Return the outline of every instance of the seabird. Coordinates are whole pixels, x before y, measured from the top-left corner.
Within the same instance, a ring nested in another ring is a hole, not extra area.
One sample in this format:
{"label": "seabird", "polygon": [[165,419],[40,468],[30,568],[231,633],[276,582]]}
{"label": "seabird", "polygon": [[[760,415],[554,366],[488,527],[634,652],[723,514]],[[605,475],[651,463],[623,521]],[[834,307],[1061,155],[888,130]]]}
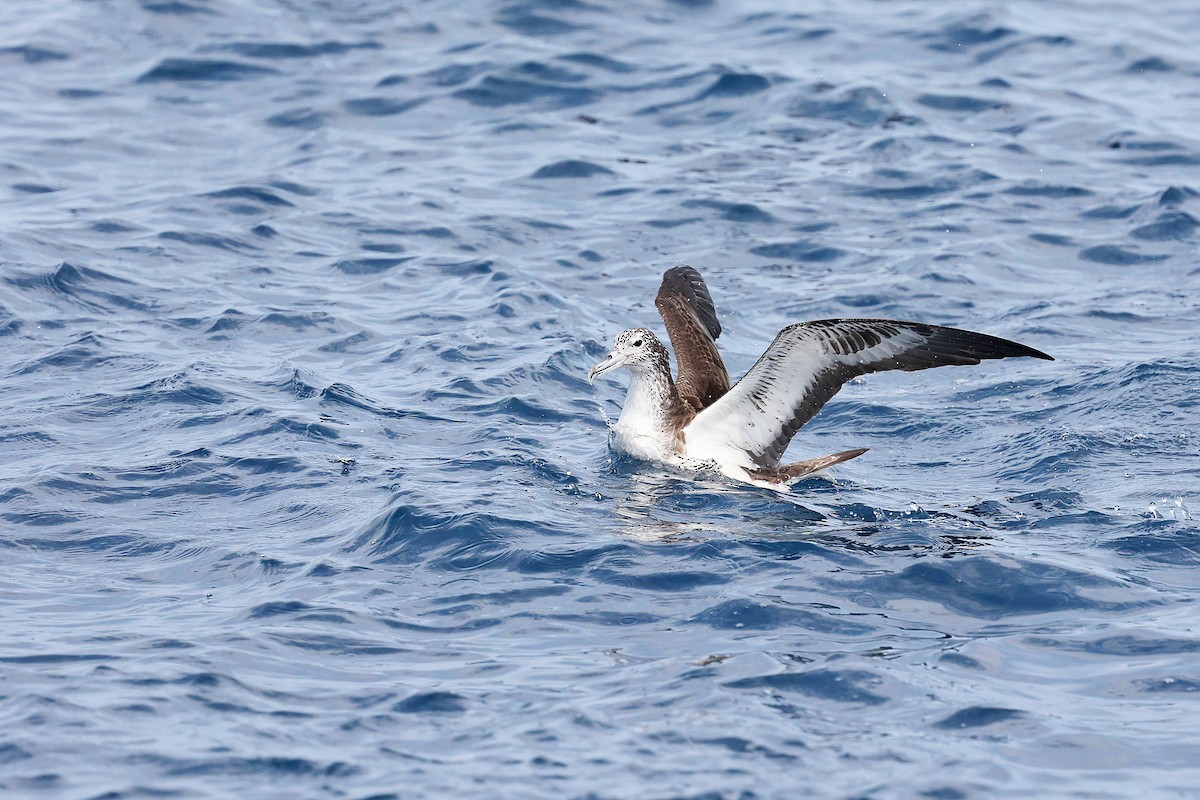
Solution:
{"label": "seabird", "polygon": [[699,272],[682,264],[666,271],[655,301],[668,333],[678,367],[678,378],[672,379],[668,351],[650,329],[638,327],[617,334],[612,352],[588,372],[588,381],[621,366],[633,374],[621,415],[613,429],[615,448],[635,457],[695,469],[717,469],[729,478],[782,491],[800,478],[863,454],[866,447],[787,464],[779,463],[792,438],[848,380],[860,375],[887,370],[913,371],[948,365],[974,365],[987,358],[1026,357],[1053,360],[1051,356],[1022,344],[981,333],[921,323],[880,319],[833,319],[797,323],[784,328],[741,380],[733,385],[715,342],[722,330],[710,295]]}

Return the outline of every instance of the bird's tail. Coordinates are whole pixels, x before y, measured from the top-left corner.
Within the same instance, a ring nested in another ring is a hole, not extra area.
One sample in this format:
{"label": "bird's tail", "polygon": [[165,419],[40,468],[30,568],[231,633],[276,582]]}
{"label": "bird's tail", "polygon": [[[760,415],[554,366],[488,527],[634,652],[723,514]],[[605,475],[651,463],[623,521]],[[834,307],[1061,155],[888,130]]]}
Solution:
{"label": "bird's tail", "polygon": [[866,452],[869,448],[860,448],[836,453],[780,466],[776,473],[782,483],[790,484],[800,479],[856,457]]}

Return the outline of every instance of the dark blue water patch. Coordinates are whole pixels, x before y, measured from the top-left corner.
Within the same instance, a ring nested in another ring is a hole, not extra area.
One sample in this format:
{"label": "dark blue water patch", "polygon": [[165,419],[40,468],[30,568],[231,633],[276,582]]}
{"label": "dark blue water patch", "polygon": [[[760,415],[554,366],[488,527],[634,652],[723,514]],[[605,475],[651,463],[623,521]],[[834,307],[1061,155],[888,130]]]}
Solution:
{"label": "dark blue water patch", "polygon": [[559,36],[579,30],[583,26],[567,21],[556,16],[547,16],[534,10],[541,6],[547,10],[559,12],[568,12],[595,8],[577,0],[564,0],[554,3],[537,2],[537,0],[526,0],[519,3],[513,3],[500,9],[496,17],[496,22],[520,34],[533,37],[550,36]]}
{"label": "dark blue water patch", "polygon": [[392,116],[404,113],[425,103],[428,98],[414,98],[402,100],[376,96],[348,100],[343,102],[343,108],[347,111],[356,115],[374,117]]}
{"label": "dark blue water patch", "polygon": [[1171,186],[1162,192],[1158,200],[1159,206],[1175,206],[1200,196],[1200,191],[1185,187]]}
{"label": "dark blue water patch", "polygon": [[39,64],[48,62],[63,61],[69,60],[70,56],[67,53],[31,45],[20,45],[0,48],[0,56],[13,55],[20,57],[26,64]]}
{"label": "dark blue water patch", "polygon": [[961,730],[972,729],[989,726],[1023,717],[1025,712],[1016,709],[984,706],[972,706],[955,712],[935,723],[933,727],[946,730]]}
{"label": "dark blue water patch", "polygon": [[453,96],[479,107],[494,108],[515,105],[527,106],[532,109],[552,110],[569,108],[597,102],[603,95],[598,90],[575,86],[563,86],[526,80],[503,78],[490,75],[483,78],[476,86],[454,92]]}
{"label": "dark blue water patch", "polygon": [[1118,138],[1109,141],[1109,148],[1114,149],[1122,149],[1146,152],[1177,152],[1183,149],[1178,142],[1167,140],[1150,140],[1134,138],[1128,136],[1124,138]]}
{"label": "dark blue water patch", "polygon": [[46,355],[27,361],[16,374],[25,375],[35,374],[44,370],[58,370],[65,369],[79,371],[106,365],[117,360],[115,356],[105,354],[106,346],[99,338],[91,334],[87,334],[64,346],[57,348]]}
{"label": "dark blue water patch", "polygon": [[616,59],[606,55],[584,52],[558,56],[559,59],[573,63],[602,70],[614,74],[627,74],[635,72],[639,69],[631,64]]}
{"label": "dark blue water patch", "polygon": [[668,219],[656,219],[646,220],[644,224],[650,227],[661,229],[670,229],[703,221],[702,217],[684,217],[686,218]]}
{"label": "dark blue water patch", "polygon": [[1002,190],[1006,194],[1023,197],[1039,197],[1059,199],[1073,198],[1089,196],[1094,193],[1090,190],[1082,187],[1065,185],[1050,185],[1033,182],[1028,182],[1022,185],[1008,187]]}
{"label": "dark blue water patch", "polygon": [[512,74],[517,77],[544,82],[557,83],[582,83],[587,81],[589,77],[586,73],[539,61],[526,61],[514,68]]}
{"label": "dark blue water patch", "polygon": [[216,757],[205,759],[170,759],[160,756],[135,758],[142,761],[155,760],[155,766],[167,775],[179,777],[220,776],[244,776],[267,777],[274,779],[314,776],[333,777],[355,775],[359,769],[338,761],[325,764],[302,758],[276,757]]}
{"label": "dark blue water patch", "polygon": [[277,475],[302,473],[308,471],[309,467],[303,461],[291,456],[258,456],[256,457],[240,457],[223,459],[224,465],[245,474],[258,476],[265,475]]}
{"label": "dark blue water patch", "polygon": [[467,260],[453,260],[449,261],[435,260],[428,262],[441,274],[453,277],[462,278],[475,276],[490,275],[495,272],[496,261],[489,259],[469,259]]}
{"label": "dark blue water patch", "polygon": [[[629,566],[633,550],[623,542],[592,547],[578,547],[560,551],[538,550],[514,552],[509,560],[514,570],[522,574],[542,576],[560,574],[573,574],[598,571]],[[631,619],[628,614],[624,613],[612,617],[612,624],[627,624],[626,620]],[[660,617],[648,615],[638,619],[645,622],[655,622]],[[531,528],[531,523],[523,523],[520,527]]]}
{"label": "dark blue water patch", "polygon": [[1132,216],[1141,209],[1141,205],[1121,206],[1106,205],[1084,211],[1080,215],[1081,218],[1087,220],[1106,220],[1123,219]]}
{"label": "dark blue water patch", "polygon": [[215,15],[217,12],[210,8],[193,3],[183,2],[183,0],[141,0],[141,8],[152,13],[180,16],[189,16],[199,14]]}
{"label": "dark blue water patch", "polygon": [[513,562],[517,556],[510,550],[514,530],[554,537],[555,532],[539,522],[521,521],[486,513],[469,512],[457,514],[423,510],[413,505],[402,503],[367,525],[348,548],[352,551],[365,550],[375,563],[403,563],[428,561],[442,569],[471,570],[483,564],[500,565]]}
{"label": "dark blue water patch", "polygon": [[278,601],[261,604],[250,609],[247,615],[249,619],[269,618],[284,615],[292,615],[311,610],[313,607],[300,601]]}
{"label": "dark blue water patch", "polygon": [[1059,234],[1043,233],[1034,233],[1029,235],[1029,238],[1034,241],[1055,246],[1066,247],[1075,246],[1074,240],[1068,236]]}
{"label": "dark blue water patch", "polygon": [[403,253],[406,249],[404,245],[398,243],[378,242],[380,243],[369,242],[365,242],[360,246],[364,251],[390,254]]}
{"label": "dark blue water patch", "polygon": [[1131,231],[1130,235],[1138,239],[1152,241],[1179,240],[1180,241],[1192,239],[1196,230],[1200,225],[1194,217],[1184,212],[1172,211],[1160,215],[1155,223],[1141,226]]}
{"label": "dark blue water patch", "polygon": [[1200,565],[1200,529],[1189,523],[1170,520],[1147,520],[1134,526],[1136,531],[1106,542],[1102,546],[1123,557],[1158,563],[1185,566]]}
{"label": "dark blue water patch", "polygon": [[[297,332],[307,331],[316,328],[323,328],[331,332],[336,332],[336,321],[328,313],[321,311],[288,313],[281,311],[273,311],[260,317],[256,321],[263,324],[282,327]],[[294,381],[298,374],[294,372],[288,381]]]}
{"label": "dark blue water patch", "polygon": [[[739,736],[723,736],[710,739],[689,739],[693,743],[717,747],[739,756],[762,756],[769,759],[780,761],[796,761],[798,757],[789,753],[783,752],[766,747]],[[713,792],[712,800],[724,800],[724,796]],[[753,800],[753,795],[744,794],[740,796],[742,800]],[[687,800],[702,800],[694,795]],[[674,800],[684,800],[682,797]]]}
{"label": "dark blue water patch", "polygon": [[53,528],[72,523],[82,522],[85,517],[79,514],[47,511],[45,512],[31,512],[27,513],[17,512],[8,512],[0,513],[0,517],[14,524]]}
{"label": "dark blue water patch", "polygon": [[268,182],[268,185],[289,193],[305,197],[313,197],[319,194],[321,190],[290,180],[276,179]]}
{"label": "dark blue water patch", "polygon": [[1078,256],[1081,260],[1113,266],[1130,266],[1160,261],[1168,257],[1164,255],[1145,255],[1136,253],[1116,245],[1098,245],[1079,251]]}
{"label": "dark blue water patch", "polygon": [[1074,46],[1075,40],[1068,36],[1062,35],[1041,35],[1037,36],[1023,36],[1014,41],[1010,40],[995,47],[991,47],[978,52],[973,59],[976,64],[985,64],[1006,57],[1012,58],[1022,51],[1036,51]]}
{"label": "dark blue water patch", "polygon": [[832,94],[833,87],[827,84],[818,84],[808,88],[806,94],[789,102],[786,111],[789,116],[796,118],[813,118],[862,127],[872,127],[881,125],[891,120],[898,120],[903,118],[896,108],[879,90],[872,87],[857,87]]}
{"label": "dark blue water patch", "polygon": [[1185,639],[1166,636],[1156,637],[1138,632],[1133,634],[1121,634],[1093,639],[1072,640],[1046,636],[1026,636],[1026,642],[1040,647],[1099,655],[1129,657],[1175,655],[1188,655],[1200,653],[1200,639]]}
{"label": "dark blue water patch", "polygon": [[182,372],[132,388],[126,395],[129,403],[135,405],[158,403],[177,404],[190,407],[219,406],[226,402],[227,396],[218,389],[198,383]]}
{"label": "dark blue water patch", "polygon": [[340,656],[359,657],[395,657],[411,652],[410,649],[353,637],[327,634],[274,633],[270,637],[284,645],[311,653],[331,654]]}
{"label": "dark blue water patch", "polygon": [[276,60],[281,59],[305,59],[333,55],[339,55],[358,50],[375,50],[382,49],[383,45],[375,41],[367,41],[352,43],[346,43],[335,41],[328,41],[311,44],[300,44],[284,42],[258,42],[249,41],[229,43],[220,48],[245,57]]}
{"label": "dark blue water patch", "polygon": [[615,176],[616,172],[603,166],[582,160],[564,160],[542,166],[531,175],[533,179],[584,178],[588,178],[596,176]]}
{"label": "dark blue water patch", "polygon": [[[290,438],[295,438],[327,442],[337,441],[341,439],[339,431],[329,426],[305,420],[300,420],[282,417],[260,427],[242,432],[221,441],[222,446],[228,447],[265,437],[270,437],[282,434],[290,434]],[[356,447],[351,444],[346,444],[346,447]]]}
{"label": "dark blue water patch", "polygon": [[316,392],[315,396],[319,396],[322,407],[339,406],[360,409],[368,412],[374,417],[389,419],[412,419],[426,421],[451,422],[450,418],[433,415],[422,409],[400,409],[388,407],[367,397],[347,384],[336,382]]}
{"label": "dark blue water patch", "polygon": [[11,184],[12,190],[25,194],[48,194],[60,191],[60,188],[41,184],[22,182]]}
{"label": "dark blue water patch", "polygon": [[374,340],[367,332],[360,331],[335,340],[322,345],[317,348],[319,352],[336,353],[344,353],[359,350],[359,346],[367,344]]}
{"label": "dark blue water patch", "polygon": [[271,115],[265,119],[267,125],[279,128],[293,128],[307,131],[311,131],[323,128],[329,117],[328,113],[320,112],[308,107],[304,107]]}
{"label": "dark blue water patch", "polygon": [[1000,101],[963,95],[949,95],[921,94],[915,98],[915,102],[926,107],[941,111],[947,111],[969,113],[976,113],[991,110],[1001,110],[1007,108],[1007,104]]}
{"label": "dark blue water patch", "polygon": [[[226,331],[234,332],[240,329],[248,322],[252,321],[249,316],[235,309],[226,309],[209,323],[205,333],[212,334],[220,334]],[[213,337],[217,338],[227,338],[225,337]]]}
{"label": "dark blue water patch", "polygon": [[21,656],[0,656],[0,663],[19,665],[48,665],[118,660],[118,656],[99,654],[79,654],[50,653],[44,654]]}
{"label": "dark blue water patch", "polygon": [[341,259],[333,263],[333,268],[350,275],[372,275],[387,271],[406,262],[413,260],[415,256],[393,258],[375,258]]}
{"label": "dark blue water patch", "polygon": [[487,71],[488,67],[487,63],[455,63],[436,67],[422,74],[423,81],[433,86],[447,88],[461,85]]}
{"label": "dark blue water patch", "polygon": [[[584,626],[597,625],[605,628],[618,627],[627,627],[643,625],[663,625],[664,617],[646,612],[631,612],[599,610],[585,613],[541,613],[535,614],[521,613],[514,615],[519,618],[530,616],[540,620],[549,620],[576,626]],[[591,602],[591,598],[583,598],[582,603]]]}
{"label": "dark blue water patch", "polygon": [[[941,271],[930,271],[920,275],[919,278],[924,281],[929,281],[939,284],[948,284],[966,286],[975,286],[976,282],[970,278],[963,274],[950,273]],[[963,307],[971,307],[969,303]],[[957,261],[957,257],[953,260]]]}
{"label": "dark blue water patch", "polygon": [[466,698],[456,693],[447,691],[433,691],[413,695],[395,704],[392,708],[394,712],[407,714],[448,713],[460,713],[467,710]]}
{"label": "dark blue water patch", "polygon": [[783,628],[797,630],[806,630],[852,636],[869,634],[874,628],[845,618],[770,603],[739,599],[722,602],[693,616],[688,622],[706,625],[719,630],[773,630]]}
{"label": "dark blue water patch", "polygon": [[167,58],[138,78],[137,83],[179,82],[183,83],[206,82],[227,82],[245,80],[280,74],[275,69],[258,65],[232,61],[203,59]]}
{"label": "dark blue water patch", "polygon": [[915,598],[927,602],[935,602],[964,615],[991,620],[1077,609],[1118,611],[1138,607],[1136,602],[1091,599],[1092,589],[1101,588],[1110,593],[1121,585],[1099,576],[1032,562],[1014,566],[1001,563],[984,556],[971,556],[951,560],[923,561],[890,575],[866,577],[861,583],[871,596],[884,603],[896,598]]}
{"label": "dark blue water patch", "polygon": [[696,100],[703,100],[715,97],[741,97],[756,94],[769,88],[771,84],[770,80],[764,76],[753,73],[727,73],[722,75],[711,85],[700,93]]}
{"label": "dark blue water patch", "polygon": [[5,276],[4,282],[21,289],[46,289],[58,296],[69,299],[77,304],[91,309],[116,308],[145,311],[152,307],[150,303],[134,296],[142,290],[136,284],[122,277],[84,266],[78,266],[63,261],[49,273],[21,273]]}
{"label": "dark blue water patch", "polygon": [[730,582],[728,577],[712,572],[693,570],[683,570],[634,574],[621,571],[607,571],[597,570],[594,574],[596,578],[608,584],[658,593],[675,592],[689,592],[702,587],[721,585]]}
{"label": "dark blue water patch", "polygon": [[712,200],[690,200],[682,203],[682,208],[710,208],[720,211],[722,219],[736,222],[767,223],[775,221],[774,217],[753,204],[747,203],[735,203]]}
{"label": "dark blue water patch", "polygon": [[926,42],[926,47],[931,50],[947,52],[958,52],[987,44],[993,44],[1017,33],[1013,29],[993,23],[990,15],[986,13],[978,13],[961,20],[954,21],[936,30],[920,34],[917,38]]}
{"label": "dark blue water patch", "polygon": [[872,308],[877,309],[893,305],[894,298],[890,297],[873,294],[861,294],[850,296],[838,296],[834,298],[834,302],[846,307],[857,309],[865,309]]}
{"label": "dark blue water patch", "polygon": [[159,234],[159,239],[178,241],[186,244],[240,253],[257,251],[261,249],[252,244],[234,238],[212,234],[184,231],[166,231]]}
{"label": "dark blue water patch", "polygon": [[255,186],[237,186],[226,189],[208,193],[203,196],[218,199],[223,199],[249,201],[266,206],[287,208],[295,205],[271,190]]}
{"label": "dark blue water patch", "polygon": [[[976,170],[968,173],[950,174],[932,179],[926,174],[917,175],[902,170],[888,169],[875,170],[871,177],[874,182],[856,189],[854,193],[862,196],[891,201],[904,201],[921,200],[962,191],[970,187],[996,180],[996,175]],[[926,209],[915,209],[910,213],[925,215]],[[888,187],[888,183],[901,185]]]}
{"label": "dark blue water patch", "polygon": [[761,245],[750,248],[749,253],[767,258],[801,262],[830,262],[842,257],[846,253],[837,248],[827,246],[807,240],[800,240],[789,242],[780,242]]}
{"label": "dark blue water patch", "polygon": [[458,594],[430,598],[430,602],[435,605],[455,606],[460,609],[472,609],[484,607],[533,603],[546,598],[560,597],[573,591],[570,587],[562,585],[543,585],[539,586],[516,588],[485,592]]}
{"label": "dark blue water patch", "polygon": [[1159,155],[1130,157],[1121,159],[1122,163],[1138,166],[1151,167],[1177,167],[1181,166],[1188,167],[1200,165],[1200,155],[1188,153],[1173,153]]}
{"label": "dark blue water patch", "polygon": [[114,221],[106,220],[102,220],[92,224],[91,229],[97,232],[109,234],[130,232],[138,229],[133,226]]}
{"label": "dark blue water patch", "polygon": [[787,672],[735,680],[725,684],[728,688],[764,690],[781,693],[798,693],[811,697],[838,702],[871,705],[881,705],[887,702],[887,698],[870,690],[881,682],[875,673],[859,670],[842,670],[820,669],[806,672]]}
{"label": "dark blue water patch", "polygon": [[1137,60],[1129,64],[1125,69],[1126,72],[1133,73],[1165,73],[1177,71],[1177,67],[1173,64],[1158,56],[1154,56]]}
{"label": "dark blue water patch", "polygon": [[32,758],[31,754],[19,746],[10,742],[0,743],[0,765],[8,765],[17,762],[27,760]]}
{"label": "dark blue water patch", "polygon": [[861,568],[863,562],[839,539],[829,546],[810,537],[798,538],[793,536],[785,539],[762,539],[746,542],[745,546],[767,557],[784,561],[790,561],[808,558],[819,558],[828,559],[847,568]]}
{"label": "dark blue water patch", "polygon": [[1196,696],[1200,696],[1200,680],[1186,677],[1167,677],[1169,678],[1149,679],[1135,682],[1142,692],[1153,694],[1184,694]]}

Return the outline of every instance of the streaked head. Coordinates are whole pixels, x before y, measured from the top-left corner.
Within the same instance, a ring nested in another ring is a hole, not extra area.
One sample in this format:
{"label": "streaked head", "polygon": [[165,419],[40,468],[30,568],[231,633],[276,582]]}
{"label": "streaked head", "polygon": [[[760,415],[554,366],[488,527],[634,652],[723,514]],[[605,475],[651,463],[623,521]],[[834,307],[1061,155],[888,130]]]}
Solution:
{"label": "streaked head", "polygon": [[615,337],[613,349],[606,358],[591,369],[588,374],[589,383],[602,374],[623,366],[628,368],[635,373],[669,367],[668,356],[666,349],[653,333],[645,328],[634,328],[622,332]]}

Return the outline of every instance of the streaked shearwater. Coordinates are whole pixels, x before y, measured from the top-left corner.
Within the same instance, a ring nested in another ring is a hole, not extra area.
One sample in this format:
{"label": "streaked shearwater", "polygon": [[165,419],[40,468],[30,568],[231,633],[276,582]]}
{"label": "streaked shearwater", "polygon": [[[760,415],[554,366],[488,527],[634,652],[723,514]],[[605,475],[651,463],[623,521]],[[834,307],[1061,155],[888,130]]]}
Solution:
{"label": "streaked shearwater", "polygon": [[699,272],[684,264],[667,270],[655,301],[674,349],[679,378],[672,379],[668,351],[649,328],[634,328],[617,334],[612,352],[588,372],[588,381],[621,366],[633,374],[621,415],[613,430],[615,448],[639,458],[695,469],[716,468],[732,479],[782,491],[796,480],[867,452],[864,447],[788,464],[779,463],[792,438],[848,380],[860,375],[887,370],[915,371],[939,366],[979,364],[981,360],[1025,356],[1053,361],[1052,357],[1028,346],[985,334],[922,323],[877,319],[833,319],[797,323],[784,328],[742,379],[733,385],[715,343],[722,330],[711,297]]}

